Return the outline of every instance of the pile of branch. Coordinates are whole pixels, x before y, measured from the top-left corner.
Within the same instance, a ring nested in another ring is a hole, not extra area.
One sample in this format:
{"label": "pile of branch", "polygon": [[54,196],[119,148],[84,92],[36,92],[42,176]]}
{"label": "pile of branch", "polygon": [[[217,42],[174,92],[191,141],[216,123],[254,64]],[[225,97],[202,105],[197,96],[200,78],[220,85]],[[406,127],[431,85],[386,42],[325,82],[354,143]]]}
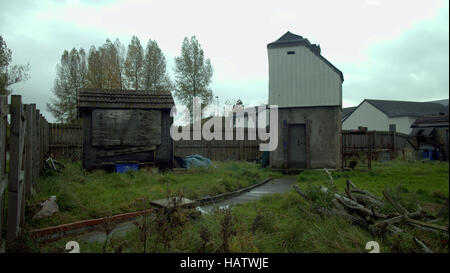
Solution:
{"label": "pile of branch", "polygon": [[[296,185],[293,186],[295,191],[312,205],[311,208],[317,213],[323,216],[335,216],[346,219],[359,226],[367,230],[376,236],[382,236],[386,233],[396,234],[405,232],[398,226],[401,224],[407,224],[422,230],[437,233],[443,233],[448,237],[448,227],[435,224],[436,218],[425,212],[421,206],[417,203],[417,211],[411,212],[394,200],[387,190],[383,191],[384,199],[376,196],[368,191],[359,188],[351,181],[347,179],[347,186],[345,189],[345,194],[340,194],[330,191],[327,187],[321,186],[321,192],[332,195],[333,199],[331,200],[332,209],[318,206],[312,202],[311,198]],[[423,252],[431,253],[432,252],[424,243],[414,236],[411,236],[414,242],[421,248]],[[387,201],[395,211],[395,213],[387,214],[379,212],[385,205]],[[330,178],[331,185],[334,179]],[[305,210],[301,208],[306,213],[310,213]]]}

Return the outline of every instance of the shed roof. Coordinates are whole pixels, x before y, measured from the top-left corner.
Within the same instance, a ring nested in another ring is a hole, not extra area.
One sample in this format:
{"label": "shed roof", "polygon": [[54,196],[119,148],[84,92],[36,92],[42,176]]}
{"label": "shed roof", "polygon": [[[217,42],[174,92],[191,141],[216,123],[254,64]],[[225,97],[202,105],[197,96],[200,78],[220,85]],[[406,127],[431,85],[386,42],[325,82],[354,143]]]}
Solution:
{"label": "shed roof", "polygon": [[174,105],[174,101],[170,91],[159,91],[137,90],[110,90],[97,89],[93,90],[81,90],[78,97],[78,109],[96,108],[113,109],[171,109]]}
{"label": "shed roof", "polygon": [[411,128],[420,127],[448,127],[449,125],[449,116],[450,115],[447,114],[443,115],[426,116],[416,119],[414,123],[411,126]]}
{"label": "shed roof", "polygon": [[389,117],[399,117],[403,116],[420,117],[427,115],[439,114],[444,113],[448,113],[448,108],[438,103],[426,102],[401,101],[381,100],[366,99],[366,101],[384,113]]}
{"label": "shed roof", "polygon": [[268,49],[276,48],[293,46],[302,45],[308,48],[317,56],[335,71],[340,77],[343,82],[344,80],[343,73],[326,59],[326,58],[321,55],[320,45],[310,43],[309,40],[299,35],[294,34],[289,31],[288,30],[285,34],[275,41],[267,45]]}

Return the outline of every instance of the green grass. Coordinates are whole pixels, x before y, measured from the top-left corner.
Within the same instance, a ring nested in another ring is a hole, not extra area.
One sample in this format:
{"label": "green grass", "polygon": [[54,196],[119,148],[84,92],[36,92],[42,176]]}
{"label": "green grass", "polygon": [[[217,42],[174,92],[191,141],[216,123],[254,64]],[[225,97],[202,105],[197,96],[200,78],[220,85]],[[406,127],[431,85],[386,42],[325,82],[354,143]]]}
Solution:
{"label": "green grass", "polygon": [[[417,195],[415,198],[426,204],[443,203],[442,198],[437,196],[449,197],[449,162],[429,161],[391,161],[382,163],[373,162],[372,170],[359,170],[348,172],[335,171],[331,172],[336,186],[340,192],[343,192],[348,178],[358,187],[381,197],[383,190],[389,188],[394,189],[398,189],[410,195]],[[329,179],[323,170],[309,170],[299,174],[297,178],[298,184],[303,189],[312,184],[325,184],[329,183]]]}
{"label": "green grass", "polygon": [[[213,167],[190,170],[186,173],[155,173],[150,170],[141,170],[124,174],[114,173],[108,173],[103,170],[96,170],[90,173],[83,170],[80,162],[66,163],[64,172],[51,174],[41,177],[37,183],[37,192],[31,203],[38,203],[56,194],[60,212],[48,218],[28,220],[32,228],[38,228],[57,225],[87,219],[102,217],[137,210],[132,205],[135,200],[143,197],[149,200],[154,200],[166,198],[168,192],[175,194],[180,191],[184,192],[184,197],[191,199],[197,199],[209,195],[215,195],[245,187],[258,183],[268,177],[275,177],[281,175],[266,169],[261,169],[257,164],[246,162],[215,162]],[[30,219],[34,211],[30,210],[28,214]]]}
{"label": "green grass", "polygon": [[[415,229],[405,224],[401,224],[401,228],[406,232],[399,235],[388,235],[384,237],[375,237],[363,229],[343,219],[335,217],[322,217],[316,214],[303,212],[309,210],[309,204],[294,191],[288,193],[268,195],[259,200],[236,206],[232,211],[232,234],[229,245],[231,252],[271,252],[284,253],[293,252],[300,253],[367,252],[365,246],[368,241],[377,241],[380,245],[380,252],[420,252],[419,248],[413,243],[411,235],[416,236],[435,252],[448,253],[448,237]],[[393,161],[385,163],[374,163],[372,171],[359,170],[351,172],[341,172],[337,171],[332,173],[339,192],[343,191],[347,177],[359,187],[381,196],[381,191],[385,188],[390,188],[403,199],[430,205],[424,209],[440,208],[442,201],[437,195],[448,197],[449,189],[448,162],[407,162]],[[221,252],[222,236],[221,223],[225,213],[218,211],[187,222],[184,226],[177,227],[176,235],[168,249],[155,243],[156,230],[151,230],[147,243],[149,252],[198,252],[203,242],[200,234],[207,229],[210,236],[204,252]],[[41,246],[39,251],[46,252],[63,251],[65,243],[71,240],[79,240],[81,252],[101,252],[103,243],[85,243],[74,237],[68,237],[55,242]],[[112,240],[114,245],[122,244],[125,252],[143,252],[137,228],[132,228],[125,236],[113,236]],[[297,185],[306,190],[313,185],[329,184],[329,179],[323,171],[306,171],[297,176]],[[226,170],[237,163],[224,163],[226,164],[216,170]],[[112,245],[108,245],[107,252],[113,252]]]}

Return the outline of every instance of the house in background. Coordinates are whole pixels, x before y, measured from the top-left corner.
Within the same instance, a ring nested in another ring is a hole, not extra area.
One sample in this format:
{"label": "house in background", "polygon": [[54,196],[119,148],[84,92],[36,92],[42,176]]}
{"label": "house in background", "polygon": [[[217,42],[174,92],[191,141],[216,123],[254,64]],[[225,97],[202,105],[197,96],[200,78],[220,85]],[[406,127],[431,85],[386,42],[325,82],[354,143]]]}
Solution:
{"label": "house in background", "polygon": [[385,131],[394,131],[406,134],[411,132],[411,126],[417,118],[429,115],[436,115],[448,113],[448,107],[436,102],[422,102],[402,101],[380,100],[366,99],[359,104],[359,105],[343,118],[342,127],[343,130],[356,130],[360,127],[367,127],[368,130]]}
{"label": "house in background", "polygon": [[278,130],[278,148],[270,153],[270,167],[278,169],[332,168],[340,168],[341,162],[340,142],[342,95],[342,84],[344,80],[342,72],[321,55],[320,45],[311,44],[307,38],[288,32],[277,40],[267,45],[269,66],[269,105],[278,105],[278,128],[273,128],[271,123],[271,130]]}

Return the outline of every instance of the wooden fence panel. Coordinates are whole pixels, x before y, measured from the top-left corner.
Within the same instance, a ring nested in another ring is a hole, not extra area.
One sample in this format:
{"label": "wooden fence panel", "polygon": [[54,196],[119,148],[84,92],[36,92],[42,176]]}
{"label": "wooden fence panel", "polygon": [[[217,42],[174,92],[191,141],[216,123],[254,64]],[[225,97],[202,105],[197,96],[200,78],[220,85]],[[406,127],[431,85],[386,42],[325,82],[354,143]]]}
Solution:
{"label": "wooden fence panel", "polygon": [[7,133],[7,117],[9,113],[8,98],[7,96],[0,96],[0,249],[2,248],[3,234],[4,211],[5,203],[5,194],[4,194],[8,181],[6,173],[7,149],[6,145]]}
{"label": "wooden fence panel", "polygon": [[26,119],[26,125],[27,129],[26,136],[26,148],[25,146],[26,154],[25,177],[25,192],[27,197],[31,196],[33,183],[33,154],[34,148],[33,144],[34,126],[32,118],[34,114],[32,105],[25,105]]}
{"label": "wooden fence panel", "polygon": [[20,95],[11,95],[11,108],[10,110],[11,114],[10,137],[10,154],[8,180],[8,201],[7,224],[7,240],[11,241],[17,238],[19,231],[19,226],[23,218],[22,218],[24,207],[23,208],[24,179],[23,158],[25,139],[26,125],[24,113]]}
{"label": "wooden fence panel", "polygon": [[[6,218],[6,240],[8,244],[19,236],[20,227],[25,223],[25,199],[31,197],[33,186],[37,179],[42,166],[43,152],[47,150],[49,146],[48,137],[48,127],[47,122],[37,109],[35,104],[27,105],[22,104],[22,99],[20,95],[11,95],[11,105],[8,105],[7,96],[0,96],[0,208],[0,249],[3,249],[3,223]],[[8,207],[5,216],[5,192],[7,188],[7,197]],[[10,123],[8,131],[8,115],[10,115]],[[9,133],[9,151],[8,149],[7,136]],[[5,171],[9,169],[8,173]]]}

